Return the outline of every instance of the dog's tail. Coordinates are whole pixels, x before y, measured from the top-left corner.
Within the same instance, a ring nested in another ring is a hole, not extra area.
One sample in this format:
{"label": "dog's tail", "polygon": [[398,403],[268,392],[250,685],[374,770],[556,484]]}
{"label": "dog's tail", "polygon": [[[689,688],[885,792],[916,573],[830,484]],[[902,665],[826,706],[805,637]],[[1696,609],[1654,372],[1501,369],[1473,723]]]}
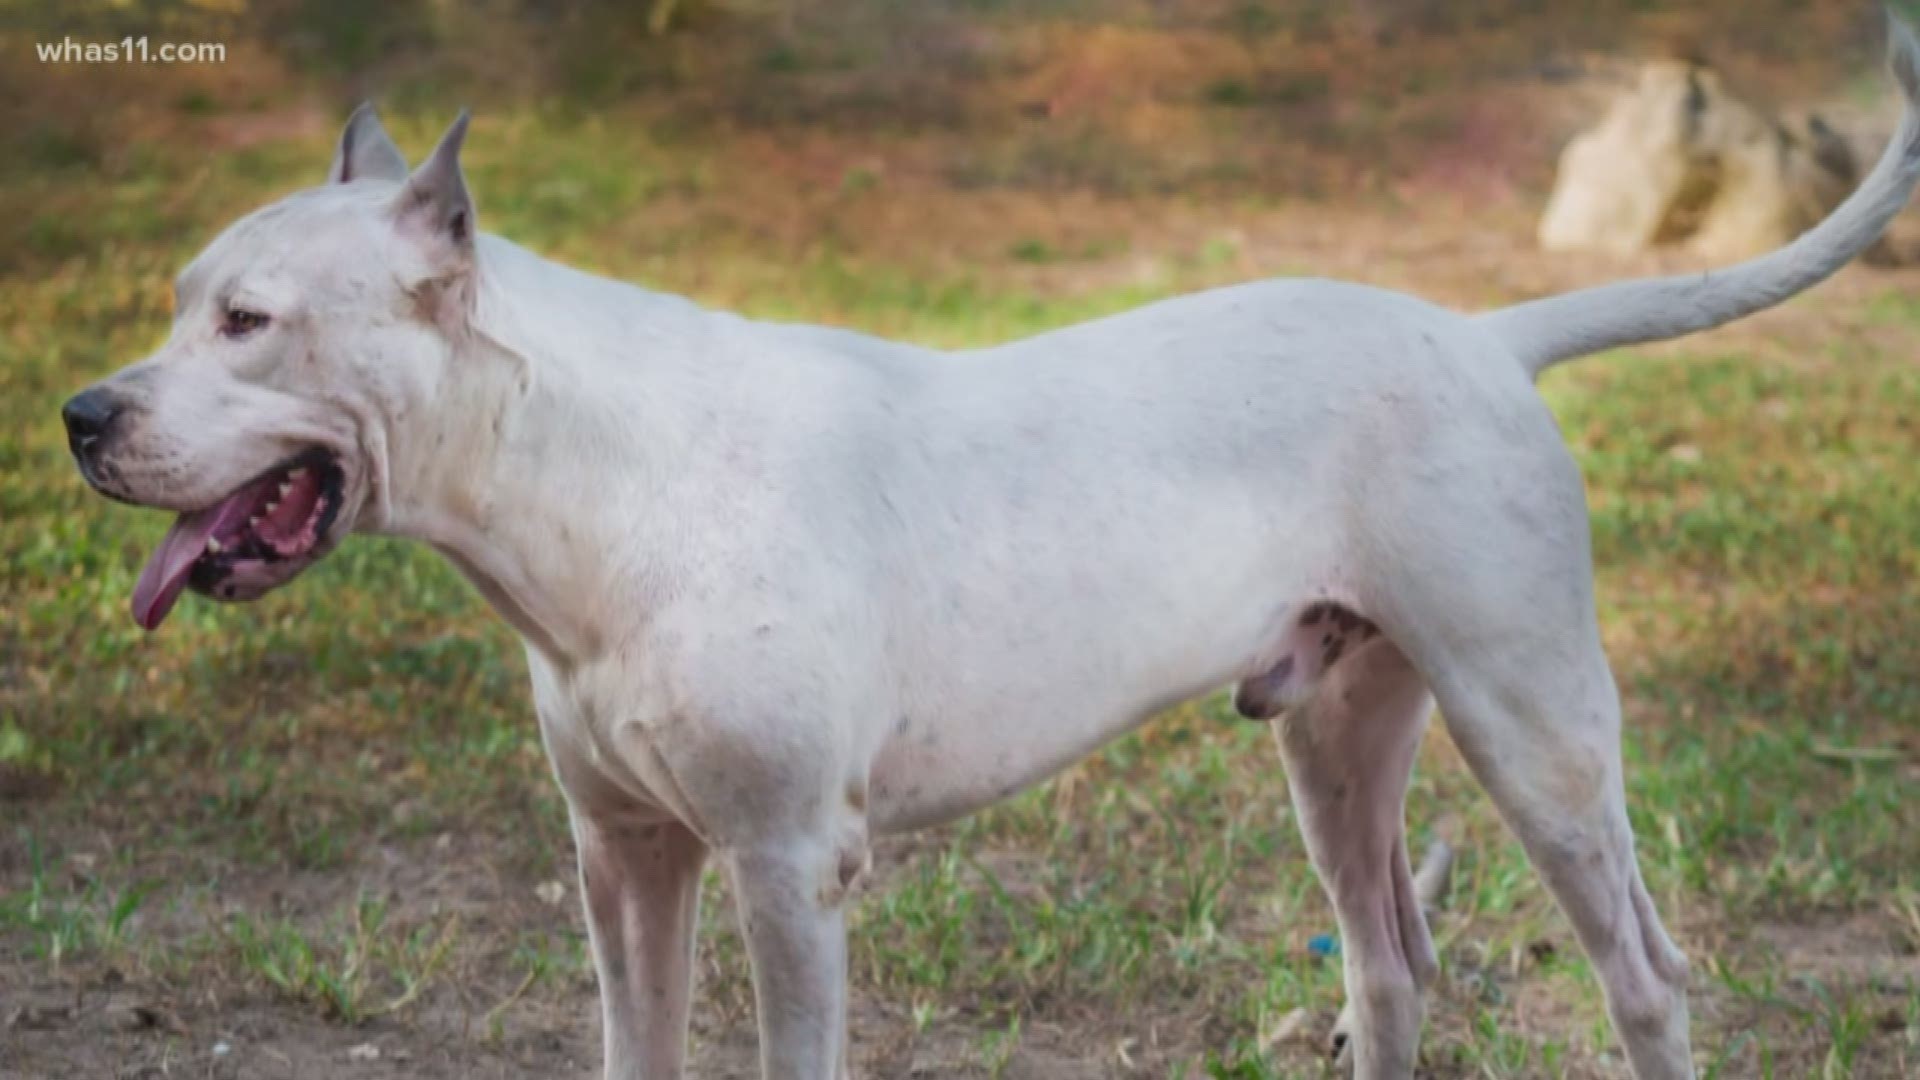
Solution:
{"label": "dog's tail", "polygon": [[1611,348],[1666,339],[1712,328],[1779,303],[1825,279],[1874,242],[1906,203],[1920,176],[1920,45],[1905,20],[1889,11],[1889,65],[1906,98],[1900,128],[1876,165],[1850,197],[1820,224],[1775,252],[1717,271],[1621,282],[1523,303],[1477,316],[1476,321],[1500,338],[1533,376],[1556,363]]}

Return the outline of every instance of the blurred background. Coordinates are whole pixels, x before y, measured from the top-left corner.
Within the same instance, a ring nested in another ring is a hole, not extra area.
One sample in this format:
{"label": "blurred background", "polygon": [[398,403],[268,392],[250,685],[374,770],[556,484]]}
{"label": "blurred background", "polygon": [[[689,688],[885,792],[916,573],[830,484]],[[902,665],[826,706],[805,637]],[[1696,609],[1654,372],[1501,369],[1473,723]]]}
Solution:
{"label": "blurred background", "polygon": [[[1700,268],[1774,243],[1824,212],[1895,124],[1878,9],[1851,2],[1582,0],[654,0],[650,3],[243,0],[3,3],[0,21],[0,1076],[591,1076],[598,1064],[598,1020],[562,807],[537,743],[518,644],[456,575],[423,550],[361,537],[286,590],[248,607],[187,601],[158,636],[140,634],[125,611],[134,576],[163,522],[87,494],[67,460],[57,406],[73,390],[150,350],[165,336],[172,274],[237,215],[322,178],[342,119],[367,98],[416,161],[462,104],[477,116],[465,158],[481,226],[568,263],[758,316],[828,322],[944,346],[982,345],[1216,284],[1284,273],[1360,279],[1472,309],[1632,274]],[[1920,1069],[1920,398],[1920,286],[1905,222],[1871,264],[1734,329],[1564,368],[1543,386],[1589,481],[1604,630],[1627,704],[1630,799],[1650,887],[1693,967],[1698,1064],[1720,1076],[1900,1077]],[[861,1076],[1319,1076],[1340,965],[1314,946],[1334,925],[1301,851],[1268,735],[1211,700],[1179,710],[1044,787],[966,823],[884,844],[855,922],[853,1027]],[[1423,1075],[1624,1077],[1590,973],[1558,915],[1435,725],[1408,806],[1416,848],[1442,837],[1460,851],[1453,889],[1432,920],[1446,971],[1432,993]],[[696,1076],[753,1075],[752,1003],[722,881],[711,880],[695,1024]],[[144,40],[148,61],[86,61],[84,48]],[[163,45],[220,46],[193,63],[152,60]]]}

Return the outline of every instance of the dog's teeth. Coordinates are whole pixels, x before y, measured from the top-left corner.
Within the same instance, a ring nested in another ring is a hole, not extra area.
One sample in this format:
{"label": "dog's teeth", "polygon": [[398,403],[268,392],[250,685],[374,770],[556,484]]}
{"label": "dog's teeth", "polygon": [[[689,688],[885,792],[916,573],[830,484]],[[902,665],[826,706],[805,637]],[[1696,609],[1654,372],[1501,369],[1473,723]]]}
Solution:
{"label": "dog's teeth", "polygon": [[278,491],[279,495],[283,498],[289,493],[292,486],[292,481],[290,480],[284,480],[279,484]]}
{"label": "dog's teeth", "polygon": [[250,517],[248,521],[249,528],[257,528],[261,523],[263,515],[257,514]]}
{"label": "dog's teeth", "polygon": [[[288,474],[289,481],[296,481],[304,477],[307,471],[306,467],[298,467],[291,470]],[[283,494],[287,487],[287,484],[283,483],[282,488]]]}
{"label": "dog's teeth", "polygon": [[218,554],[223,551],[223,547],[218,539],[210,537],[206,543],[206,549],[208,553],[214,554]]}

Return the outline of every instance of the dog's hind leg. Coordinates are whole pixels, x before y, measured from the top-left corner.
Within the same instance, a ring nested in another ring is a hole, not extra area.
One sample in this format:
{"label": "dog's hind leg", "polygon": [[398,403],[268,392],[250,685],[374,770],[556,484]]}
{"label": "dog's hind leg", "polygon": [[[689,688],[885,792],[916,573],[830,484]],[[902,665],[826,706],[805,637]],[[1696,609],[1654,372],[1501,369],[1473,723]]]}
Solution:
{"label": "dog's hind leg", "polygon": [[1436,675],[1435,686],[1450,732],[1471,769],[1491,796],[1570,921],[1603,986],[1610,1014],[1637,1078],[1653,1080],[1694,1076],[1688,1040],[1687,963],[1658,920],[1638,867],[1624,799],[1619,706],[1612,678],[1594,640],[1569,657],[1555,642],[1539,653],[1491,665],[1495,670],[1455,670]]}
{"label": "dog's hind leg", "polygon": [[[1381,569],[1390,610],[1381,622],[1425,676],[1455,743],[1569,919],[1602,984],[1611,1017],[1636,1076],[1648,1080],[1691,1077],[1685,959],[1662,928],[1638,868],[1625,800],[1619,698],[1600,642],[1594,602],[1587,519],[1577,471],[1556,440],[1536,447],[1497,448],[1490,459],[1460,463],[1500,483],[1421,487],[1397,507],[1424,525],[1419,540],[1387,554]],[[1434,467],[1449,471],[1457,463],[1441,458]]]}
{"label": "dog's hind leg", "polygon": [[[1451,879],[1453,852],[1443,841],[1435,841],[1428,849],[1421,863],[1412,871],[1413,890],[1422,912],[1433,910],[1445,896]],[[1345,1004],[1335,1020],[1329,1040],[1329,1048],[1338,1065],[1344,1065],[1351,1059],[1347,1052],[1356,1023],[1354,1004],[1350,1001]]]}
{"label": "dog's hind leg", "polygon": [[607,1080],[677,1080],[683,1075],[701,869],[708,851],[705,844],[678,822],[639,826],[603,824],[576,810],[573,825],[580,852],[580,873],[603,1009],[605,1063]]}
{"label": "dog's hind leg", "polygon": [[1341,935],[1349,1020],[1346,1043],[1359,1080],[1410,1077],[1424,1013],[1420,994],[1438,971],[1435,953],[1413,885],[1405,843],[1403,811],[1405,792],[1432,702],[1418,674],[1389,640],[1377,637],[1331,665],[1306,700],[1285,713],[1275,724],[1292,798],[1310,857],[1334,908]]}

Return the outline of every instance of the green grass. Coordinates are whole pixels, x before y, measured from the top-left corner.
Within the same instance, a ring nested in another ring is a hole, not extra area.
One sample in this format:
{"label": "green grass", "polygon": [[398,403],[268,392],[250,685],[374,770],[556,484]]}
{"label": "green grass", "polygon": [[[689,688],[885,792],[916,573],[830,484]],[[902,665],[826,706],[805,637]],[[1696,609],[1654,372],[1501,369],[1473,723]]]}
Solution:
{"label": "green grass", "polygon": [[[56,415],[64,395],[149,349],[163,336],[170,276],[234,212],[314,179],[326,149],[310,140],[211,155],[150,145],[78,165],[56,152],[0,189],[0,497],[0,778],[9,794],[0,828],[0,985],[90,985],[108,969],[156,994],[214,982],[331,1026],[429,1024],[436,1008],[476,1018],[461,1037],[500,1043],[552,1007],[592,1015],[563,814],[530,718],[518,645],[451,570],[422,549],[362,538],[266,602],[237,608],[187,600],[160,635],[142,635],[124,610],[141,559],[163,522],[87,494],[68,463]],[[1626,697],[1632,816],[1655,900],[1695,959],[1695,1039],[1701,1066],[1724,1076],[1897,1076],[1916,1068],[1920,994],[1911,975],[1920,941],[1920,600],[1920,374],[1910,348],[1920,315],[1902,285],[1842,312],[1860,332],[1816,355],[1782,358],[1711,339],[1689,355],[1619,355],[1589,362],[1545,387],[1589,478],[1604,624]],[[1120,1046],[1154,1076],[1317,1076],[1319,1039],[1338,1004],[1339,969],[1305,948],[1333,922],[1304,858],[1265,729],[1233,720],[1217,700],[1180,710],[1040,788],[954,827],[891,844],[853,921],[855,983],[903,1040],[959,1043],[970,1068],[992,1075],[1062,1045],[1112,1064]],[[483,115],[470,146],[484,225],[570,261],[763,316],[828,320],[943,345],[984,345],[1233,277],[1238,250],[1217,241],[1162,242],[1103,223],[1097,241],[1038,235],[1011,221],[979,264],[827,230],[766,242],[723,141],[652,138],[645,128],[523,112]],[[1447,972],[1434,994],[1424,1061],[1443,1076],[1620,1075],[1588,965],[1488,805],[1437,733],[1424,754],[1408,807],[1416,847],[1442,833],[1462,852],[1453,894],[1434,924]],[[717,1030],[750,1023],[744,960],[718,880],[709,882],[701,1009]],[[1033,286],[1023,272],[1130,256],[1157,243],[1157,271],[1116,284]],[[424,111],[394,118],[401,141],[418,150],[440,118]],[[1302,1037],[1272,1045],[1268,1035],[1299,1008],[1315,1014]],[[841,186],[840,200],[903,198],[878,181]],[[565,882],[563,905],[532,900],[533,883]],[[828,224],[860,210],[815,207]]]}
{"label": "green grass", "polygon": [[[262,920],[243,913],[231,918],[222,932],[240,967],[295,1001],[318,1008],[326,1017],[351,1025],[399,1011],[412,1004],[439,973],[459,938],[458,920],[449,918],[407,929],[390,926],[388,905],[380,899],[361,895],[345,906],[317,936],[286,920]],[[528,971],[541,975],[550,963],[540,955],[527,959]]]}
{"label": "green grass", "polygon": [[145,902],[161,885],[152,880],[130,880],[115,890],[92,879],[64,888],[55,880],[41,846],[30,837],[26,846],[28,868],[23,885],[0,898],[0,926],[18,935],[27,955],[55,969],[69,956],[90,954],[115,955],[129,943],[135,920]]}

